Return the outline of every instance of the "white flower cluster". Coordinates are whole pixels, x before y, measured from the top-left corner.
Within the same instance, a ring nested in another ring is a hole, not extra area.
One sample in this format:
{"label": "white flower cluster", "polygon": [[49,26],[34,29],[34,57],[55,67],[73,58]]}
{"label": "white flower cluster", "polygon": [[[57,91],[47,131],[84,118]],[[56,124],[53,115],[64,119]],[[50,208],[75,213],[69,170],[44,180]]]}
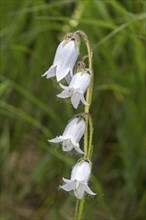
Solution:
{"label": "white flower cluster", "polygon": [[66,98],[70,97],[71,98],[71,102],[74,108],[77,109],[80,102],[81,101],[84,105],[88,105],[84,98],[84,95],[89,86],[90,82],[90,74],[88,69],[82,69],[82,71],[78,72],[73,75],[73,69],[78,57],[79,53],[79,39],[77,34],[73,33],[71,33],[66,36],[64,40],[60,43],[56,51],[56,52],[53,64],[42,76],[45,76],[47,79],[56,76],[57,82],[58,82],[65,78],[67,82],[70,85],[66,86],[60,84],[61,88],[63,88],[63,92],[57,95],[57,97],[62,98]]}
{"label": "white flower cluster", "polygon": [[[73,69],[78,57],[79,53],[79,36],[75,33],[71,33],[66,35],[65,39],[60,43],[56,51],[56,52],[53,64],[42,76],[45,76],[47,79],[56,76],[57,82],[61,81],[63,79],[67,80],[68,86],[65,86],[59,83],[60,87],[64,90],[56,96],[63,99],[71,97],[71,102],[74,108],[77,109],[81,100],[84,105],[88,105],[84,97],[84,95],[88,88],[90,84],[90,74],[89,69],[83,68],[79,71],[73,74]],[[79,143],[85,131],[85,123],[86,125],[85,117],[85,113],[81,113],[71,119],[65,128],[63,134],[55,138],[47,141],[54,143],[62,143],[62,150],[66,152],[73,149],[80,154],[84,154],[83,150],[80,147]],[[82,199],[84,195],[84,191],[91,195],[95,195],[88,186],[88,182],[91,174],[91,164],[89,160],[81,159],[73,168],[71,174],[71,180],[63,178],[64,185],[59,187],[67,191],[73,190],[75,195],[78,199]]]}

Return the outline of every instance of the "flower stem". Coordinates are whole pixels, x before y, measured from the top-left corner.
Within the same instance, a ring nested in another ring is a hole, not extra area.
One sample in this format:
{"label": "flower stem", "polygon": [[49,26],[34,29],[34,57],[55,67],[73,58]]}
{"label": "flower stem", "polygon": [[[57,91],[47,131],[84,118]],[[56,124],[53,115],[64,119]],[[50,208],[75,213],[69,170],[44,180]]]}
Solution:
{"label": "flower stem", "polygon": [[[89,105],[86,105],[84,110],[86,114],[86,127],[84,137],[84,158],[89,158],[91,156],[92,146],[93,127],[92,118],[90,114],[89,113],[92,100],[93,86],[93,74],[92,55],[93,55],[91,47],[87,36],[83,31],[79,30],[74,33],[76,33],[81,35],[86,45],[88,54],[88,60],[90,76],[90,85],[87,91],[86,98],[87,103],[89,103]],[[89,130],[88,128],[89,126]],[[90,132],[90,136],[89,134]]]}
{"label": "flower stem", "polygon": [[92,143],[93,135],[93,123],[91,115],[89,113],[89,142],[88,155],[89,160],[92,156],[93,147]]}
{"label": "flower stem", "polygon": [[[89,112],[92,100],[93,86],[93,75],[92,58],[92,50],[87,36],[83,31],[79,30],[74,33],[79,34],[80,34],[84,41],[86,45],[88,54],[88,61],[90,76],[90,84],[86,94],[86,100],[89,105],[86,105],[84,111],[86,115],[86,125],[84,137],[84,159],[90,159],[92,155],[93,146],[92,145],[93,127],[92,118]],[[75,220],[79,220],[81,219],[84,205],[84,199],[83,199],[79,201],[77,215],[75,215]]]}
{"label": "flower stem", "polygon": [[88,123],[89,117],[88,119],[88,115],[87,113],[85,117],[86,123],[85,128],[84,141],[84,158],[87,159],[88,151]]}
{"label": "flower stem", "polygon": [[79,206],[79,210],[77,218],[77,220],[81,220],[83,211],[84,203],[84,199],[82,199],[81,201],[80,199]]}
{"label": "flower stem", "polygon": [[79,207],[79,200],[77,199],[76,201],[75,214],[74,220],[77,220],[78,211]]}

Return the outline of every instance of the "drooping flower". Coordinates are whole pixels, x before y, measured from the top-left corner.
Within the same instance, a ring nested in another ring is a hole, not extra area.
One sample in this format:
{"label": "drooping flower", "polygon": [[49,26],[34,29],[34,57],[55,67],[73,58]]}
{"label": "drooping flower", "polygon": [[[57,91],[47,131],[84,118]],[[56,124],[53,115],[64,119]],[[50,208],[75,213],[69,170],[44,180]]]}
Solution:
{"label": "drooping flower", "polygon": [[88,183],[91,173],[91,166],[88,160],[85,160],[78,162],[73,168],[71,172],[71,179],[67,179],[63,178],[64,183],[65,184],[59,187],[66,191],[70,191],[73,190],[75,195],[78,199],[82,199],[84,195],[84,191],[85,192],[91,195],[97,195],[93,192],[92,192],[88,185]]}
{"label": "drooping flower", "polygon": [[79,72],[74,75],[69,85],[70,86],[65,86],[61,84],[59,85],[64,89],[59,95],[58,93],[57,97],[62,98],[66,98],[70,97],[71,98],[71,102],[74,108],[77,109],[80,102],[81,101],[84,105],[88,105],[89,104],[85,101],[84,94],[88,88],[90,83],[90,75],[88,69],[84,70],[86,71]]}
{"label": "drooping flower", "polygon": [[71,34],[66,35],[65,39],[60,43],[56,51],[56,52],[53,64],[42,76],[46,76],[47,79],[52,77],[56,76],[58,82],[64,78],[66,78],[66,81],[69,83],[73,75],[73,68],[78,57],[79,53],[79,42],[78,35],[74,33],[69,33]]}
{"label": "drooping flower", "polygon": [[48,140],[49,142],[56,143],[62,142],[62,147],[63,151],[70,151],[74,148],[77,152],[82,154],[84,153],[80,148],[79,142],[83,135],[85,131],[85,118],[84,114],[79,114],[81,115],[76,116],[70,121],[69,122],[66,127],[62,135],[51,140]]}

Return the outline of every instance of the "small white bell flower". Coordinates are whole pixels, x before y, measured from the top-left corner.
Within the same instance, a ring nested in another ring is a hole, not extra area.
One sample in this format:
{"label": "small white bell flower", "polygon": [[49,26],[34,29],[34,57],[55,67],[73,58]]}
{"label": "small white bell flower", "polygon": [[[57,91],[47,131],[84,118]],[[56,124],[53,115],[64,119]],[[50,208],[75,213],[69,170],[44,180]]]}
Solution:
{"label": "small white bell flower", "polygon": [[67,179],[63,178],[64,184],[65,185],[59,187],[66,191],[70,191],[73,190],[75,195],[78,199],[82,199],[84,195],[84,192],[86,192],[91,195],[96,195],[96,193],[92,192],[88,185],[88,183],[91,173],[91,166],[88,160],[84,160],[77,163],[73,168],[71,172],[71,179]]}
{"label": "small white bell flower", "polygon": [[81,116],[77,116],[72,119],[67,125],[62,136],[57,137],[51,140],[48,140],[49,142],[56,143],[62,142],[62,147],[63,151],[70,151],[74,148],[77,152],[82,154],[84,153],[80,148],[79,142],[83,135],[85,131],[85,118],[83,114],[79,115]]}
{"label": "small white bell flower", "polygon": [[62,98],[66,98],[71,97],[71,102],[74,108],[77,109],[80,102],[80,101],[85,105],[90,105],[85,101],[84,94],[88,88],[90,83],[90,75],[88,70],[85,71],[79,72],[74,75],[69,85],[70,86],[65,86],[61,84],[60,85],[64,90],[59,95],[58,93],[57,97]]}
{"label": "small white bell flower", "polygon": [[78,36],[73,33],[69,33],[65,38],[59,45],[56,51],[56,52],[53,64],[42,76],[46,76],[47,79],[52,77],[56,76],[58,82],[64,78],[65,78],[68,83],[69,83],[72,77],[73,73],[73,68],[77,59],[79,54],[78,37]]}

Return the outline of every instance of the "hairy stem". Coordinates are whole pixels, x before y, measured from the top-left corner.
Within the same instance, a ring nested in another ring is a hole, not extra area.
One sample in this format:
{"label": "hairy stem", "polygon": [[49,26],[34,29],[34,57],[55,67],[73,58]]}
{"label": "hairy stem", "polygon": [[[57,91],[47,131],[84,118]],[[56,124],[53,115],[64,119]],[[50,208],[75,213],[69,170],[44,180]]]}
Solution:
{"label": "hairy stem", "polygon": [[[89,105],[86,105],[84,111],[86,115],[86,125],[84,137],[84,159],[90,159],[92,154],[92,145],[93,127],[92,118],[90,114],[89,113],[92,100],[93,86],[93,75],[92,58],[92,49],[91,49],[89,41],[87,36],[83,31],[79,30],[74,33],[79,34],[80,34],[84,41],[86,45],[88,54],[88,61],[90,76],[90,84],[86,94],[86,100]],[[75,220],[81,220],[83,211],[84,203],[84,199],[83,199],[79,201],[77,215],[75,215]]]}
{"label": "hairy stem", "polygon": [[74,220],[77,220],[78,213],[79,205],[79,200],[77,199],[76,201],[75,214]]}
{"label": "hairy stem", "polygon": [[[89,119],[89,113],[92,100],[93,86],[93,74],[92,59],[92,55],[93,55],[91,47],[87,36],[83,31],[79,30],[77,31],[75,32],[79,34],[82,36],[82,37],[86,45],[88,54],[88,60],[90,76],[90,85],[87,91],[86,98],[86,100],[89,105],[87,105],[85,106],[85,110],[84,110],[86,114],[86,127],[84,137],[84,157],[87,158],[88,158],[88,153],[90,150],[91,149],[87,149],[91,147],[89,144],[89,134],[87,133],[89,133],[88,129]],[[92,134],[90,134],[90,138],[91,139],[92,139]],[[91,140],[90,140],[90,142],[92,142]]]}
{"label": "hairy stem", "polygon": [[81,220],[82,216],[83,209],[84,205],[84,199],[82,199],[79,203],[79,212],[78,213],[77,220]]}
{"label": "hairy stem", "polygon": [[92,156],[93,147],[92,143],[93,135],[93,123],[91,115],[89,113],[89,141],[88,154],[88,156],[89,160]]}

